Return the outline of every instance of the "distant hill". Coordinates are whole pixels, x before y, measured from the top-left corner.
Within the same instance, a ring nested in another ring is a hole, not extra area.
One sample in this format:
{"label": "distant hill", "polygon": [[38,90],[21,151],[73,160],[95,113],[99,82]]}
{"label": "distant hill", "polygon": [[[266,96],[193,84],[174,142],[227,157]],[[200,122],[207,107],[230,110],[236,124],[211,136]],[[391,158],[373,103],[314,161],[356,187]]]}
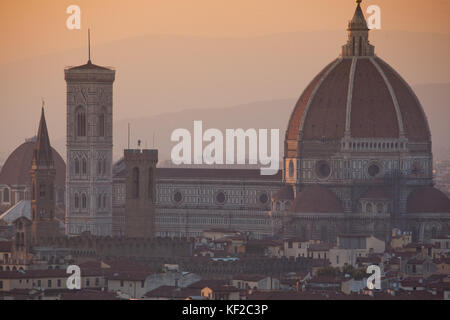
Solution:
{"label": "distant hill", "polygon": [[[280,154],[282,154],[284,135],[290,115],[298,98],[290,98],[256,102],[227,108],[193,109],[176,112],[166,113],[154,116],[129,119],[116,122],[114,129],[115,158],[120,157],[127,146],[127,131],[128,123],[131,123],[131,146],[135,148],[137,139],[142,140],[142,146],[152,147],[155,140],[155,147],[158,148],[161,161],[169,159],[171,150],[175,143],[170,141],[170,136],[173,130],[179,128],[185,128],[193,133],[193,120],[203,120],[203,130],[210,128],[217,128],[221,130],[228,128],[241,128],[245,129],[252,128],[260,129],[267,128],[280,128]],[[450,159],[450,151],[448,141],[450,141],[450,131],[448,126],[449,118],[450,84],[425,84],[413,87],[424,107],[432,132],[434,157],[438,159]],[[62,137],[55,142],[61,147],[66,143]]]}

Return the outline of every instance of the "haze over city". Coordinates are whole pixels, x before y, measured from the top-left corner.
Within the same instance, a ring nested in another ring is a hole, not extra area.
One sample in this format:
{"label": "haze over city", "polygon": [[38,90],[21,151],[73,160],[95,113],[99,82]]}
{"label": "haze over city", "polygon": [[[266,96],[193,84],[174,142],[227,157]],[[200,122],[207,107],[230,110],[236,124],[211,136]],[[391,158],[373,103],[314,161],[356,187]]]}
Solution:
{"label": "haze over city", "polygon": [[[25,139],[34,135],[42,97],[47,102],[49,130],[56,137],[54,145],[65,156],[64,127],[65,108],[63,68],[69,65],[77,65],[87,61],[87,27],[92,28],[92,61],[116,67],[119,77],[115,85],[114,118],[115,125],[114,158],[118,159],[127,143],[127,122],[132,124],[132,144],[140,139],[149,147],[155,142],[163,159],[169,159],[171,130],[181,127],[191,128],[193,120],[174,115],[173,125],[166,122],[162,131],[152,117],[192,109],[221,110],[214,115],[233,113],[234,106],[261,103],[273,109],[289,110],[312,77],[330,60],[338,56],[340,46],[346,39],[345,24],[353,5],[352,1],[342,1],[338,7],[335,1],[133,1],[132,7],[122,1],[108,1],[107,7],[100,1],[76,1],[81,9],[81,30],[68,30],[65,25],[68,15],[65,11],[72,1],[5,1],[0,4],[0,33],[3,44],[0,54],[1,116],[0,134],[11,138],[0,140],[0,161],[4,161],[7,155]],[[435,110],[441,110],[448,115],[445,103],[449,98],[450,68],[447,62],[450,51],[450,6],[448,1],[363,1],[363,10],[373,3],[381,7],[382,30],[372,30],[371,41],[376,47],[376,54],[386,58],[414,87],[419,86],[418,94],[432,124],[435,154],[440,158],[449,153],[445,143],[450,138],[445,126],[445,115],[436,116]],[[286,128],[289,112],[278,112],[275,118],[266,112],[253,110],[244,116],[250,126],[278,128],[282,134]],[[206,125],[213,127],[223,126],[234,127],[232,123],[220,123],[221,115],[216,121],[214,116],[205,120]],[[278,99],[285,99],[285,104],[270,103]],[[139,125],[143,118],[148,118],[147,126]]]}

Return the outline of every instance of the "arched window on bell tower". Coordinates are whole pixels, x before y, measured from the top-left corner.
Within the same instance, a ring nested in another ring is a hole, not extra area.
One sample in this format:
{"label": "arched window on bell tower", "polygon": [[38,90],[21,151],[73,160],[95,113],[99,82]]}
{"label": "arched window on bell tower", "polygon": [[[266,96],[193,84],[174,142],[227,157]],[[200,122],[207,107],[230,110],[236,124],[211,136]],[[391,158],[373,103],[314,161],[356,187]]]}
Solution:
{"label": "arched window on bell tower", "polygon": [[78,158],[75,158],[74,163],[74,171],[76,175],[80,174],[80,162]]}
{"label": "arched window on bell tower", "polygon": [[76,136],[81,137],[85,137],[86,135],[86,113],[83,107],[81,106],[80,105],[77,109],[76,114]]}
{"label": "arched window on bell tower", "polygon": [[74,197],[74,205],[75,209],[79,209],[80,205],[79,195],[76,193]]}
{"label": "arched window on bell tower", "polygon": [[132,177],[132,197],[136,199],[139,198],[139,168],[135,167],[133,168]]}
{"label": "arched window on bell tower", "polygon": [[87,197],[85,193],[83,193],[81,197],[82,209],[86,209],[87,207]]}
{"label": "arched window on bell tower", "polygon": [[99,159],[97,162],[97,174],[98,176],[102,176],[103,175],[102,160],[103,159]]}
{"label": "arched window on bell tower", "polygon": [[82,174],[85,175],[87,174],[87,161],[84,157],[82,160]]}
{"label": "arched window on bell tower", "polygon": [[106,120],[105,112],[104,108],[102,108],[101,112],[98,117],[98,135],[99,137],[103,137],[105,136]]}

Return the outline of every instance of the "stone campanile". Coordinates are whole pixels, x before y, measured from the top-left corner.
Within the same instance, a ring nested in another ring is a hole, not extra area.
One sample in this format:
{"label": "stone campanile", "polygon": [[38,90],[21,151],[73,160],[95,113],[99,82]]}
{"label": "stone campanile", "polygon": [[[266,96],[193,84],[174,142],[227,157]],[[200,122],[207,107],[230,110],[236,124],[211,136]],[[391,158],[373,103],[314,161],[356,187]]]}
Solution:
{"label": "stone campanile", "polygon": [[127,237],[134,238],[150,238],[155,236],[155,213],[156,191],[156,165],[158,161],[158,151],[146,149],[142,150],[136,149],[124,150],[124,155],[126,178],[125,222],[125,233]]}
{"label": "stone campanile", "polygon": [[59,235],[58,222],[54,219],[55,215],[55,179],[56,171],[54,165],[53,154],[48,134],[43,107],[35,145],[33,152],[32,164],[30,172],[32,185],[32,193],[31,206],[32,214],[31,219],[32,243],[37,244],[41,238],[55,237]]}
{"label": "stone campanile", "polygon": [[86,231],[99,236],[110,236],[112,232],[112,162],[113,140],[113,83],[115,79],[115,70],[93,64],[89,58],[87,64],[65,69],[65,78],[67,85],[67,186],[66,217],[66,234],[71,235],[76,235]]}

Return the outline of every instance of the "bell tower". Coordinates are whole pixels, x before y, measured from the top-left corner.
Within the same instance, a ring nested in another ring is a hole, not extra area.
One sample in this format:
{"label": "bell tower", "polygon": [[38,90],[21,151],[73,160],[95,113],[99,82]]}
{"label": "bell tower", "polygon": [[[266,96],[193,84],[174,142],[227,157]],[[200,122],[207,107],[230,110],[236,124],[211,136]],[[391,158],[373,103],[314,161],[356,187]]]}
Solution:
{"label": "bell tower", "polygon": [[91,61],[89,48],[89,58],[86,64],[65,69],[65,78],[67,85],[67,168],[66,235],[77,235],[86,231],[98,236],[110,236],[112,232],[112,162],[113,140],[113,85],[115,78],[115,70],[93,64]]}
{"label": "bell tower", "polygon": [[52,150],[49,139],[44,112],[44,108],[42,108],[41,118],[33,154],[31,170],[30,169],[32,191],[31,210],[31,225],[32,243],[37,244],[40,238],[47,237],[54,237],[58,235],[58,222],[54,219],[55,213],[55,191],[54,184],[56,172],[54,165]]}

